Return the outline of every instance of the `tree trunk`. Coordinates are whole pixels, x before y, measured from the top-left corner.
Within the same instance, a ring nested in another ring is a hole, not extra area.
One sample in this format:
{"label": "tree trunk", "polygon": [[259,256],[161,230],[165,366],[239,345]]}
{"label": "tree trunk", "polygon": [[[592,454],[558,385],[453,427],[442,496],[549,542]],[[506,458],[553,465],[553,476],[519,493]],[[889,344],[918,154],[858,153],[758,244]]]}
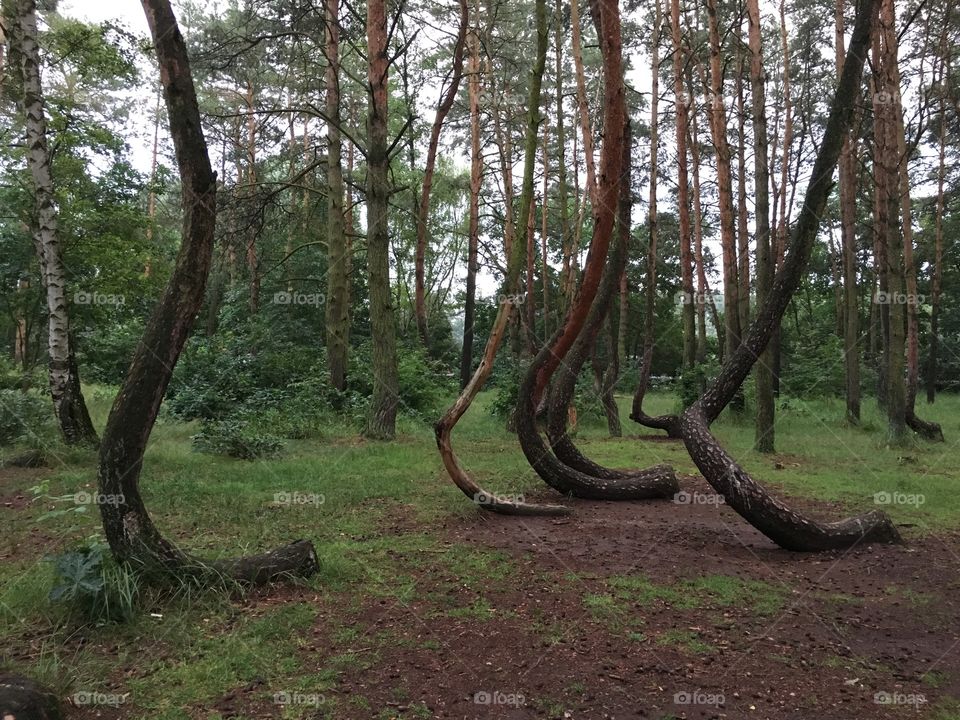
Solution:
{"label": "tree trunk", "polygon": [[[658,238],[657,191],[659,148],[659,44],[662,22],[660,0],[656,0],[654,26],[651,45],[651,68],[650,181],[648,212],[648,238],[643,341],[639,379],[632,403],[630,418],[643,426],[666,430],[671,437],[676,437],[675,428],[661,417],[652,417],[643,411],[643,401],[649,385],[654,345],[654,320],[657,285]],[[692,270],[690,266],[689,234],[683,240],[684,217],[689,232],[688,202],[683,200],[687,193],[686,186],[685,142],[680,144],[684,149],[678,159],[678,169],[680,201],[682,286],[684,333],[684,368],[690,363],[687,330],[693,311]],[[685,94],[678,94],[676,81],[674,87],[676,100],[677,130],[686,129],[686,107]],[[681,67],[677,50],[678,37],[674,34],[674,73]],[[677,0],[677,22],[679,22],[679,0]]]}
{"label": "tree trunk", "polygon": [[708,0],[707,5],[710,46],[710,96],[706,99],[710,108],[711,133],[716,155],[722,253],[723,260],[724,330],[725,356],[731,356],[740,343],[740,338],[735,224],[729,144],[726,136],[727,126],[725,107],[723,100],[723,81],[720,38],[716,0]]}
{"label": "tree trunk", "polygon": [[[700,188],[700,145],[697,116],[694,111],[690,125],[690,142],[692,166],[692,196],[694,239],[693,257],[697,279],[696,302],[695,306],[697,334],[696,338],[695,361],[698,365],[706,361],[707,348],[706,329],[707,284],[703,253],[703,212]],[[714,309],[713,314],[716,328],[720,330]],[[710,307],[714,307],[710,297]],[[691,88],[690,97],[694,96]]]}
{"label": "tree trunk", "polygon": [[938,375],[939,323],[941,299],[943,248],[943,216],[945,207],[944,198],[946,132],[945,89],[943,83],[946,76],[946,37],[944,28],[940,38],[940,73],[938,107],[939,122],[938,145],[937,195],[936,204],[934,261],[932,271],[930,341],[926,385],[927,403],[934,403],[936,396]]}
{"label": "tree trunk", "polygon": [[421,195],[416,217],[415,288],[415,314],[419,336],[425,348],[429,349],[428,321],[425,297],[425,266],[426,248],[428,243],[430,198],[440,135],[444,121],[457,96],[462,76],[465,43],[468,27],[468,11],[467,0],[460,0],[459,5],[460,10],[459,25],[453,52],[450,82],[438,106],[430,134]]}
{"label": "tree trunk", "polygon": [[[626,115],[618,0],[600,0],[595,17],[603,60],[604,95],[604,132],[594,214],[593,235],[579,290],[563,324],[532,361],[520,386],[516,418],[518,435],[525,456],[543,480],[559,491],[585,497],[618,499],[665,496],[673,493],[676,482],[671,469],[656,468],[632,475],[629,481],[615,481],[581,473],[559,462],[543,442],[536,425],[536,409],[544,391],[558,366],[565,358],[584,328],[600,287],[614,225],[624,167],[624,155],[630,156],[625,146]],[[620,274],[615,271],[607,274],[610,296]]]}
{"label": "tree trunk", "polygon": [[399,401],[395,318],[390,287],[389,261],[390,243],[388,224],[390,188],[388,146],[388,78],[389,68],[387,26],[385,0],[368,0],[367,12],[369,107],[367,122],[367,251],[371,328],[373,340],[373,393],[366,430],[367,437],[389,440],[395,436],[397,407]]}
{"label": "tree trunk", "polygon": [[[750,306],[750,271],[748,218],[746,180],[746,115],[744,101],[743,77],[746,71],[743,55],[738,52],[739,58],[736,80],[738,116],[738,136],[737,161],[738,165],[737,222],[738,253],[737,257],[738,279],[738,328],[745,329],[749,326]],[[738,26],[738,36],[743,33]],[[742,43],[742,37],[738,37],[738,43]]]}
{"label": "tree trunk", "polygon": [[563,23],[559,20],[563,15],[563,0],[557,0],[555,12],[558,19],[555,24],[555,55],[557,156],[558,160],[557,171],[559,214],[563,256],[559,285],[560,296],[557,301],[558,309],[558,318],[565,310],[569,300],[568,285],[572,276],[573,257],[577,250],[574,244],[574,236],[570,229],[569,217],[566,157],[566,136],[564,118],[565,114],[563,81],[564,77],[562,57],[563,51]]}
{"label": "tree trunk", "polygon": [[906,376],[905,421],[908,427],[929,440],[944,442],[943,430],[939,424],[919,418],[916,414],[915,407],[919,381],[919,331],[918,308],[920,301],[917,284],[917,271],[914,258],[913,235],[909,172],[909,154],[907,148],[903,110],[899,95],[900,79],[896,46],[897,38],[891,34],[890,39],[894,59],[893,78],[897,92],[893,97],[896,144],[898,163],[896,184],[899,189],[902,235],[903,269],[906,292],[905,301],[902,305],[906,313],[907,323],[906,351],[907,355]]}
{"label": "tree trunk", "polygon": [[[508,263],[504,286],[506,292],[502,295],[497,313],[481,360],[469,383],[435,426],[435,436],[442,461],[452,481],[469,498],[484,510],[509,515],[560,515],[569,513],[570,509],[564,506],[531,504],[500,496],[485,490],[466,472],[453,449],[451,437],[453,429],[466,412],[492,372],[497,352],[502,342],[515,307],[514,299],[519,288],[519,282],[523,261],[522,247],[509,236],[515,226],[505,224],[504,246],[507,251]],[[524,157],[524,170],[520,203],[520,225],[525,227],[528,214],[532,212],[533,185],[538,133],[540,118],[539,111],[548,37],[545,0],[536,0],[537,58],[530,75]],[[504,160],[505,181],[507,164]]]}
{"label": "tree trunk", "polygon": [[[629,222],[632,200],[627,169],[623,177],[618,208],[618,238],[606,264],[600,284],[584,325],[576,341],[558,368],[558,375],[551,387],[547,433],[550,443],[549,449],[542,441],[531,412],[524,409],[522,401],[535,378],[532,365],[520,389],[521,404],[518,410],[518,430],[524,452],[542,478],[555,489],[580,497],[613,500],[631,500],[670,496],[679,490],[672,468],[661,465],[638,471],[622,471],[599,465],[582,454],[567,433],[568,412],[581,368],[595,347],[605,319],[609,316],[619,277],[622,273],[626,262],[629,232]],[[623,152],[623,161],[628,169],[631,152],[630,134],[627,128]],[[543,358],[543,350],[534,365]]]}
{"label": "tree trunk", "polygon": [[694,296],[691,244],[687,145],[688,137],[689,109],[692,103],[692,95],[685,94],[683,78],[684,56],[680,23],[680,0],[671,0],[671,30],[673,50],[673,65],[676,126],[678,202],[680,244],[682,320],[683,338],[682,366],[684,371],[692,370],[696,360],[695,325],[695,302],[701,299]]}
{"label": "tree trunk", "polygon": [[[763,306],[768,300],[774,273],[774,267],[771,255],[769,193],[769,164],[765,90],[766,77],[763,64],[762,45],[762,27],[758,0],[748,0],[748,41],[751,57],[750,67],[752,124],[754,139],[754,162],[756,265],[757,306]],[[756,397],[755,449],[762,453],[773,453],[775,448],[775,406],[773,389],[772,356],[769,350],[765,348],[755,369]]]}
{"label": "tree trunk", "polygon": [[97,435],[90,418],[81,389],[70,330],[65,271],[58,225],[58,212],[55,198],[40,72],[40,63],[35,0],[19,0],[15,38],[22,76],[22,104],[26,133],[26,158],[31,177],[35,203],[36,223],[33,234],[42,283],[45,290],[48,320],[49,387],[60,431],[65,443],[97,445]]}
{"label": "tree trunk", "polygon": [[339,23],[339,0],[326,0],[326,54],[327,58],[325,111],[327,115],[327,194],[328,207],[327,218],[327,295],[325,305],[325,325],[328,372],[332,387],[341,393],[346,391],[349,356],[350,313],[349,308],[349,262],[344,201],[345,188],[342,164],[342,140],[340,128],[339,49],[340,28]]}
{"label": "tree trunk", "polygon": [[[598,201],[593,141],[582,54],[582,47],[579,8],[579,2],[572,0],[570,4],[571,16],[570,22],[572,31],[572,52],[574,61],[576,81],[576,93],[578,112],[580,122],[586,171],[586,188],[591,204],[595,207]],[[569,296],[573,297],[573,287]]]}
{"label": "tree trunk", "polygon": [[249,583],[262,583],[286,575],[312,575],[319,568],[313,544],[303,539],[267,554],[238,559],[209,561],[191,557],[161,535],[148,514],[138,488],[144,452],[172,372],[202,303],[213,250],[216,213],[216,177],[211,168],[185,45],[168,0],[142,0],[156,50],[182,186],[184,215],[181,247],[167,288],[152,314],[112,408],[101,443],[98,476],[98,492],[117,501],[99,504],[106,537],[116,559],[137,569],[214,580],[225,576]]}
{"label": "tree trunk", "polygon": [[[842,235],[843,303],[846,421],[854,426],[860,424],[860,361],[859,338],[859,312],[857,278],[857,249],[856,226],[857,178],[855,159],[856,139],[852,133],[847,132],[844,138],[839,165],[839,174]],[[844,0],[836,0],[836,25],[835,40],[838,77],[842,75],[844,58]]]}
{"label": "tree trunk", "polygon": [[878,198],[874,225],[878,243],[881,249],[879,267],[885,282],[885,293],[879,293],[875,300],[888,317],[886,339],[886,403],[889,441],[896,443],[902,442],[906,435],[905,335],[905,299],[903,276],[903,242],[898,220],[900,207],[896,121],[896,105],[894,99],[899,90],[896,80],[896,44],[895,13],[893,0],[882,0],[875,47],[880,49],[874,61],[875,72],[874,117],[874,171],[876,178]]}
{"label": "tree trunk", "polygon": [[[252,82],[248,79],[245,99],[247,111],[247,140],[246,149],[247,171],[246,181],[247,189],[245,194],[248,199],[254,199],[256,192],[256,185],[258,181],[256,165],[256,145],[257,127],[255,111],[255,91]],[[254,223],[249,221],[247,230],[246,255],[246,261],[249,278],[249,308],[251,315],[257,315],[260,305],[260,289],[261,285],[259,256],[257,246],[258,232]]]}
{"label": "tree trunk", "polygon": [[464,313],[464,331],[460,367],[460,387],[461,391],[467,387],[472,374],[476,296],[476,279],[478,268],[479,228],[479,202],[482,185],[482,177],[483,163],[480,145],[479,99],[480,95],[480,40],[475,30],[470,36],[470,58],[468,83],[471,147],[471,161],[468,242],[468,255]]}
{"label": "tree trunk", "polygon": [[547,137],[546,132],[544,134],[542,148],[543,180],[543,191],[541,203],[541,298],[543,313],[543,336],[548,336],[550,332],[549,327],[550,317],[548,239],[548,218],[549,208],[548,197],[549,163]]}
{"label": "tree trunk", "polygon": [[744,340],[735,353],[727,358],[718,376],[701,398],[681,415],[680,424],[684,442],[691,457],[712,487],[723,495],[728,505],[780,546],[794,551],[812,551],[848,548],[863,542],[901,542],[899,534],[885,513],[876,511],[840,522],[821,524],[794,512],[772,497],[739,466],[710,433],[708,427],[742,384],[760,353],[769,341],[804,274],[832,186],[832,177],[859,93],[863,65],[879,0],[864,0],[859,7],[843,72],[832,103],[822,142],[813,166],[806,195],[791,236],[790,251],[775,276],[766,302],[759,306],[754,320]]}

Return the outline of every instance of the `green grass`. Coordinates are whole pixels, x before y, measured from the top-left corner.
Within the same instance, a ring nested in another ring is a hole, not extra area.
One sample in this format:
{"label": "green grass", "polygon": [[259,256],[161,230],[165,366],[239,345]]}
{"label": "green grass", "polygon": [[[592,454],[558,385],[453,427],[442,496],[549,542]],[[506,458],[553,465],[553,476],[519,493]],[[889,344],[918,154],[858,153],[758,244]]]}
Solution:
{"label": "green grass", "polygon": [[[430,427],[406,419],[398,442],[384,443],[361,441],[349,427],[330,427],[321,440],[292,441],[279,459],[248,462],[192,452],[189,438],[197,426],[161,420],[151,437],[140,485],[155,522],[167,536],[200,555],[219,557],[264,550],[303,537],[315,542],[321,562],[320,574],[306,583],[309,594],[350,613],[366,598],[395,600],[400,603],[431,602],[439,613],[485,622],[503,615],[481,595],[486,586],[511,582],[517,563],[505,554],[443,540],[440,523],[481,512],[445,478]],[[347,624],[333,624],[325,657],[306,667],[301,645],[318,624],[315,606],[300,599],[250,609],[229,594],[184,592],[174,598],[145,595],[141,615],[125,625],[84,628],[78,643],[76,623],[47,599],[53,578],[47,558],[101,533],[96,511],[38,520],[54,504],[46,500],[23,510],[4,510],[3,562],[0,566],[0,639],[3,665],[18,651],[17,670],[35,675],[65,693],[80,690],[131,692],[142,718],[182,718],[182,708],[205,707],[232,690],[262,679],[262,699],[278,691],[322,694],[334,686],[339,673],[359,662],[356,647],[390,645],[387,638],[362,637]],[[886,448],[882,420],[869,400],[864,403],[864,427],[845,427],[841,401],[812,401],[778,414],[777,445],[782,454],[765,456],[752,452],[753,423],[725,416],[714,426],[719,438],[755,478],[776,492],[838,502],[849,511],[874,509],[874,493],[924,494],[924,504],[882,506],[914,536],[960,528],[960,457],[953,447],[960,435],[960,397],[941,396],[935,405],[917,407],[924,417],[942,422],[947,445],[919,443],[907,448]],[[632,642],[652,641],[708,653],[712,648],[688,630],[651,634],[637,609],[656,602],[680,609],[747,607],[759,616],[777,612],[787,599],[781,587],[717,574],[660,583],[641,575],[614,576],[581,589],[590,616]],[[506,494],[542,492],[544,487],[501,422],[487,411],[493,394],[484,394],[457,430],[453,440],[463,463],[488,490]],[[576,440],[595,460],[614,467],[642,467],[665,461],[685,474],[696,471],[681,444],[608,439],[601,423],[583,421]],[[94,490],[96,457],[90,451],[54,448],[49,496]],[[560,642],[570,630],[559,619],[533,613],[531,622],[546,643]],[[96,425],[103,427],[110,400],[109,391],[87,393]],[[322,496],[323,503],[276,505],[276,492]],[[655,392],[646,400],[649,412],[672,411],[673,397]],[[443,596],[458,586],[481,598],[462,608]],[[26,492],[37,480],[19,475],[5,482],[3,493]],[[426,568],[438,582],[436,592],[419,587],[415,577]],[[651,434],[626,420],[627,398],[620,398],[626,434]],[[921,609],[928,598],[896,591],[912,606]],[[288,707],[287,717],[315,717],[313,709]],[[583,577],[557,575],[550,581],[581,585]],[[959,717],[956,707],[943,705],[937,717]],[[411,706],[403,717],[424,712]]]}

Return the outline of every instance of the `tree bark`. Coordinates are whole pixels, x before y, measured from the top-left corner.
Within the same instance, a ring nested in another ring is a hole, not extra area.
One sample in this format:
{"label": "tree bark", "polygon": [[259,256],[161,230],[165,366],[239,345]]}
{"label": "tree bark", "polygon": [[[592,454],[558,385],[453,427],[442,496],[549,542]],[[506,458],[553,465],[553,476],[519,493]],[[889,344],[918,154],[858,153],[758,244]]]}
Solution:
{"label": "tree bark", "polygon": [[[585,325],[598,293],[613,230],[624,168],[625,140],[626,115],[618,0],[599,0],[595,16],[603,61],[604,95],[604,132],[594,214],[593,235],[579,290],[563,324],[543,347],[528,368],[520,387],[516,417],[518,435],[525,456],[544,481],[559,491],[583,497],[617,499],[666,496],[675,492],[675,477],[670,469],[656,468],[634,474],[626,481],[616,481],[581,473],[563,464],[549,451],[536,426],[536,409],[544,391],[560,363],[565,359]],[[619,273],[607,274],[613,290]]]}
{"label": "tree bark", "polygon": [[716,155],[724,290],[724,332],[725,356],[731,356],[740,343],[740,338],[735,223],[729,144],[726,136],[727,124],[723,93],[723,81],[720,38],[716,0],[707,0],[710,53],[710,96],[706,98],[710,109],[711,133]]}
{"label": "tree bark", "polygon": [[48,316],[48,373],[50,393],[62,438],[68,444],[96,445],[98,440],[83,397],[70,329],[66,284],[66,274],[63,262],[58,213],[55,197],[40,72],[40,61],[35,0],[19,0],[17,11],[17,30],[13,35],[18,45],[22,86],[21,103],[26,132],[26,159],[32,182],[35,203],[36,223],[33,234],[42,283],[45,290]]}
{"label": "tree bark", "polygon": [[[463,468],[453,448],[451,437],[454,428],[467,411],[492,372],[495,359],[514,311],[524,256],[523,247],[510,236],[516,226],[511,222],[505,222],[504,244],[508,261],[504,289],[483,356],[472,378],[456,400],[435,425],[435,436],[442,461],[452,481],[469,498],[484,510],[507,515],[562,515],[571,512],[566,506],[532,504],[497,495],[484,490]],[[524,169],[520,202],[520,225],[525,227],[527,218],[532,209],[534,172],[540,117],[539,111],[548,37],[547,33],[546,0],[536,0],[537,58],[531,71],[528,94],[524,152]],[[501,152],[505,182],[507,170],[506,156]]]}
{"label": "tree bark", "polygon": [[939,340],[939,325],[941,296],[943,249],[943,216],[945,208],[944,195],[946,135],[947,118],[945,107],[945,92],[944,82],[947,72],[946,23],[939,39],[940,61],[938,111],[939,118],[938,151],[937,190],[935,228],[935,242],[931,296],[931,321],[928,363],[926,381],[927,403],[935,402],[939,369],[938,364]]}
{"label": "tree bark", "polygon": [[[762,306],[768,299],[774,274],[770,240],[769,180],[769,163],[765,88],[766,78],[763,64],[762,45],[762,27],[758,0],[747,0],[748,22],[748,42],[751,58],[750,68],[752,125],[754,138],[754,162],[756,265],[757,306]],[[756,395],[755,450],[764,453],[773,453],[775,448],[775,409],[771,353],[765,348],[755,369]]]}
{"label": "tree bark", "polygon": [[325,321],[327,360],[330,383],[339,393],[346,391],[349,356],[350,305],[349,300],[349,259],[347,249],[347,236],[344,200],[345,188],[342,163],[342,138],[340,129],[339,48],[340,29],[339,22],[339,0],[326,0],[326,54],[327,58],[325,111],[327,115],[327,199],[328,203],[327,222],[327,295],[325,305]]}
{"label": "tree bark", "polygon": [[419,336],[425,348],[430,349],[425,286],[425,266],[426,250],[429,238],[429,221],[430,199],[440,134],[446,117],[452,107],[458,93],[463,71],[464,51],[468,26],[468,11],[467,0],[460,0],[459,5],[460,11],[459,24],[453,50],[450,82],[438,106],[430,134],[421,195],[416,217],[415,284],[415,315]]}
{"label": "tree bark", "polygon": [[780,546],[794,551],[813,551],[847,548],[863,542],[902,542],[899,534],[887,516],[879,511],[835,523],[818,523],[791,510],[771,496],[740,467],[709,432],[709,425],[734,395],[772,335],[801,280],[809,259],[832,186],[832,177],[856,103],[872,25],[880,0],[863,0],[859,6],[843,72],[832,102],[822,142],[815,160],[805,198],[791,236],[790,251],[775,276],[767,301],[760,306],[744,341],[724,363],[718,376],[701,398],[682,414],[679,421],[685,445],[692,459],[714,489],[723,495],[728,505]]}
{"label": "tree bark", "polygon": [[108,419],[101,444],[98,473],[98,492],[117,501],[99,504],[106,537],[116,560],[144,571],[216,579],[224,576],[254,584],[289,575],[311,575],[319,568],[312,543],[302,540],[263,555],[231,560],[203,560],[190,556],[161,535],[146,510],[138,486],[146,445],[175,365],[203,301],[205,286],[211,263],[216,215],[216,175],[211,169],[185,44],[168,0],[142,0],[156,51],[183,193],[183,241],[168,285],[149,321]]}
{"label": "tree bark", "polygon": [[[648,388],[654,348],[654,320],[657,285],[658,240],[657,191],[659,148],[659,43],[662,24],[660,0],[656,0],[654,27],[651,46],[650,184],[648,210],[648,238],[643,341],[639,378],[632,402],[630,418],[643,426],[666,430],[671,437],[677,437],[676,428],[661,417],[649,416],[643,409],[643,402]],[[686,141],[679,143],[678,174],[681,238],[682,312],[684,328],[684,368],[692,367],[687,332],[691,333],[690,342],[694,331],[689,327],[693,314],[695,297],[693,293],[689,230],[689,219],[687,193]],[[682,90],[682,75],[680,85],[674,82],[677,132],[686,131],[686,95]],[[673,31],[674,55],[673,68],[675,73],[683,67],[678,48],[679,33]],[[676,29],[679,30],[679,0],[676,1]],[[684,237],[684,224],[688,233]]]}
{"label": "tree bark", "polygon": [[373,340],[373,391],[366,430],[367,437],[387,440],[395,437],[398,402],[398,383],[396,331],[389,270],[390,240],[388,226],[390,188],[388,145],[388,78],[390,61],[388,55],[387,19],[384,0],[369,0],[367,6],[367,25],[369,102],[367,122],[367,251],[371,328]]}
{"label": "tree bark", "polygon": [[470,119],[471,157],[467,271],[464,312],[464,335],[461,353],[460,372],[460,390],[464,390],[470,381],[472,374],[476,296],[476,279],[478,268],[479,230],[479,202],[482,185],[482,176],[483,164],[480,145],[480,119],[479,114],[480,78],[480,39],[475,29],[470,35],[470,62],[468,72],[468,88]]}
{"label": "tree bark", "polygon": [[[857,278],[857,250],[856,227],[857,177],[855,160],[856,138],[848,131],[844,138],[839,165],[839,173],[842,237],[843,303],[846,421],[854,426],[860,424],[860,361],[859,338],[859,312]],[[842,75],[844,58],[844,0],[836,0],[836,25],[835,40],[838,78]]]}
{"label": "tree bark", "polygon": [[905,300],[903,266],[903,240],[898,222],[900,209],[896,117],[897,106],[894,99],[899,90],[896,80],[896,41],[894,0],[882,0],[879,21],[876,27],[875,47],[879,51],[875,57],[874,130],[874,162],[878,199],[874,224],[878,245],[881,249],[879,256],[880,271],[885,281],[885,289],[874,298],[888,317],[886,339],[886,403],[889,441],[896,443],[902,442],[906,435],[906,388],[904,376],[905,366]]}

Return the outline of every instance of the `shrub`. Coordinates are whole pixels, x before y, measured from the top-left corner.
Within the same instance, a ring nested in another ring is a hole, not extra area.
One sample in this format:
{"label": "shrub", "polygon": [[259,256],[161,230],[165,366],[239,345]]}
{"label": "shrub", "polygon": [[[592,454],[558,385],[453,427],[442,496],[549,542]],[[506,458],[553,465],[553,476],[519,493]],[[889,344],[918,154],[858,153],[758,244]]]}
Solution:
{"label": "shrub", "polygon": [[140,592],[137,577],[128,568],[115,564],[105,543],[95,540],[51,558],[55,577],[54,585],[49,594],[50,601],[65,605],[70,612],[86,622],[97,624],[128,621],[136,614]]}
{"label": "shrub", "polygon": [[192,436],[193,447],[196,451],[225,455],[239,459],[250,460],[278,455],[284,446],[283,440],[277,436],[264,431],[250,422],[240,419],[229,419],[217,421],[205,421],[196,435]]}
{"label": "shrub", "polygon": [[55,429],[50,401],[36,393],[26,391],[2,389],[0,393],[0,445],[9,445],[19,442],[32,442],[52,434]]}

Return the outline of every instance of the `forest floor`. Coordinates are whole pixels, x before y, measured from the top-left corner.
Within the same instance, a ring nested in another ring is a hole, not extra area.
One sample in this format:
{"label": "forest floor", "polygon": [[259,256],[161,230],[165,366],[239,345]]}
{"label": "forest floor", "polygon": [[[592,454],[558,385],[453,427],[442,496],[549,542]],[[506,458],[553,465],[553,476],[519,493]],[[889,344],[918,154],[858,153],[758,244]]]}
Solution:
{"label": "forest floor", "polygon": [[[168,536],[201,554],[234,555],[304,537],[316,542],[322,568],[316,578],[239,595],[182,591],[174,598],[143,597],[141,614],[126,623],[86,627],[47,599],[53,576],[48,558],[97,533],[97,512],[42,516],[58,504],[36,499],[30,488],[45,480],[49,496],[93,490],[94,457],[73,451],[48,470],[0,470],[0,663],[49,683],[74,705],[68,717],[120,719],[229,718],[737,718],[842,720],[881,718],[960,719],[960,397],[944,397],[920,413],[943,424],[947,444],[885,448],[880,419],[869,414],[864,428],[844,427],[840,402],[791,403],[778,417],[778,455],[764,457],[751,451],[752,424],[722,417],[716,432],[750,471],[780,497],[820,518],[831,519],[883,505],[904,533],[906,546],[866,545],[839,553],[797,554],[780,550],[713,497],[679,443],[650,438],[626,421],[624,439],[609,439],[594,422],[580,426],[577,442],[596,460],[615,467],[641,467],[664,461],[677,467],[687,502],[606,503],[561,499],[575,508],[569,518],[506,518],[481,512],[454,489],[444,475],[427,426],[408,420],[395,443],[367,443],[345,429],[294,444],[277,460],[243,462],[190,452],[192,426],[169,422],[158,426],[146,459],[142,483],[147,505]],[[490,398],[483,396],[453,438],[466,466],[491,490],[557,501],[528,468],[513,438],[487,410]],[[669,411],[673,398],[654,394],[648,407]],[[310,502],[276,503],[276,492],[313,498]],[[102,423],[108,399],[93,408]]]}

